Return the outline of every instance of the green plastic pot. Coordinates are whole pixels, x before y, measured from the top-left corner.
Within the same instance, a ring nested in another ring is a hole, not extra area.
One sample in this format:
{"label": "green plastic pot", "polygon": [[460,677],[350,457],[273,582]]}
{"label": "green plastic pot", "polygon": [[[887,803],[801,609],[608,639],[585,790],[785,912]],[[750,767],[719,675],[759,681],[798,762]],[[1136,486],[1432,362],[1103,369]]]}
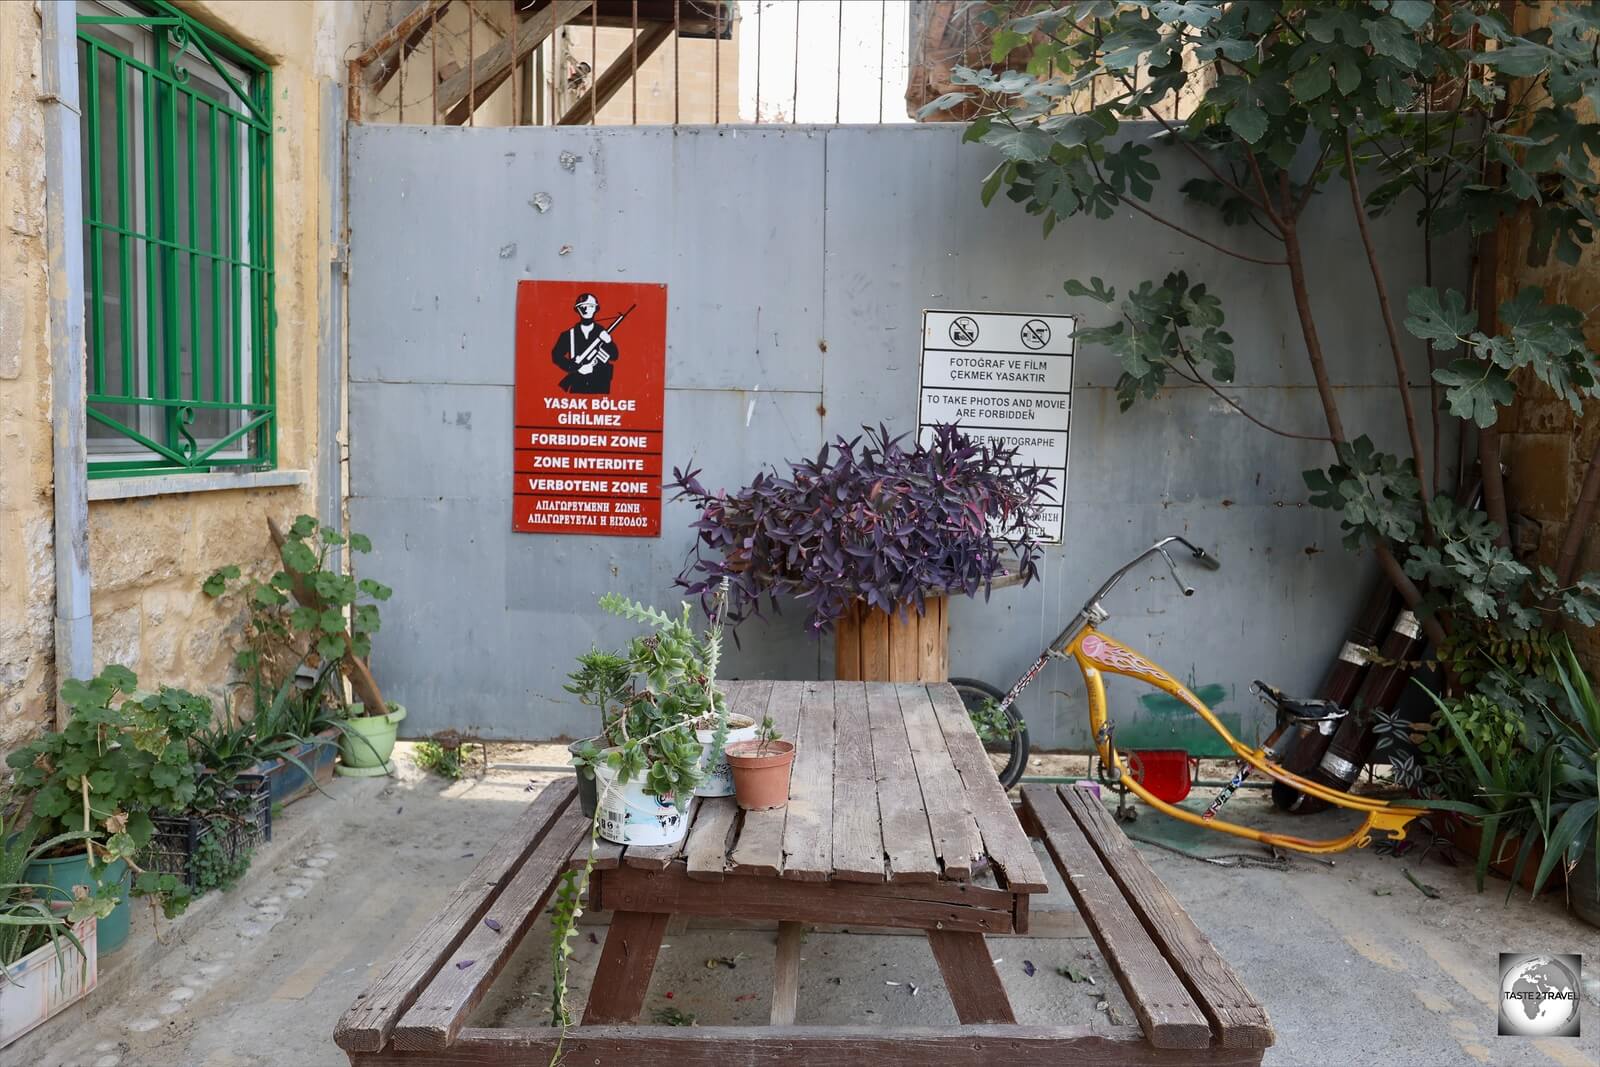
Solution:
{"label": "green plastic pot", "polygon": [[97,865],[91,872],[86,855],[79,852],[66,857],[38,859],[27,866],[24,877],[27,882],[49,885],[61,890],[65,899],[71,899],[73,887],[79,885],[89,886],[116,883],[123,887],[119,901],[109,916],[98,920],[98,953],[116,952],[126,941],[130,932],[131,908],[129,893],[129,872],[124,860],[118,859],[107,865]]}
{"label": "green plastic pot", "polygon": [[337,773],[344,776],[380,776],[392,773],[393,767],[390,759],[397,737],[398,724],[406,717],[406,708],[397,704],[387,715],[369,716],[359,714],[360,704],[352,705],[353,716],[343,722],[343,733],[340,740],[341,765],[337,769]]}

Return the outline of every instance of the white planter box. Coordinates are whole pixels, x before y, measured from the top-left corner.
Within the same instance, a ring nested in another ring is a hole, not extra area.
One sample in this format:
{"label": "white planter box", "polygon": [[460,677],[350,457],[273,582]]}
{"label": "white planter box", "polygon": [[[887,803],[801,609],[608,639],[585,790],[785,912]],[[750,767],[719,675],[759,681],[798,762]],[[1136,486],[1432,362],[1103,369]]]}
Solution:
{"label": "white planter box", "polygon": [[58,958],[56,944],[47,943],[6,968],[6,978],[0,981],[0,1048],[8,1045],[90,992],[97,982],[97,921],[91,917],[74,925],[73,930],[83,946],[86,960],[69,941],[62,939]]}

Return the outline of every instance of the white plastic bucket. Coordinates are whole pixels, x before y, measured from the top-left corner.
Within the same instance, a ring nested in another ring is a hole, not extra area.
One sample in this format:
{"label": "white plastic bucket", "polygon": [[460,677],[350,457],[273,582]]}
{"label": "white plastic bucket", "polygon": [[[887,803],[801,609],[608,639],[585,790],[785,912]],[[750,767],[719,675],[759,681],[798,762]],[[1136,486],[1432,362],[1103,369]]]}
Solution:
{"label": "white plastic bucket", "polygon": [[602,838],[622,845],[665,845],[680,842],[687,832],[689,820],[673,797],[648,795],[644,790],[644,778],[642,774],[622,784],[617,779],[618,773],[601,760],[595,767],[598,797],[597,812],[599,833]]}
{"label": "white plastic bucket", "polygon": [[89,917],[73,925],[73,931],[83,947],[83,954],[63,937],[59,940],[60,955],[56,943],[47,943],[11,964],[0,979],[0,1047],[5,1047],[92,991],[97,983],[97,927],[95,918]]}
{"label": "white plastic bucket", "polygon": [[[702,777],[700,784],[694,789],[694,795],[700,797],[722,797],[734,795],[734,787],[730,768],[724,752],[716,767],[708,768],[707,763],[711,751],[715,728],[707,729],[696,729],[696,736],[702,747],[700,766]],[[729,732],[725,744],[732,744],[739,741],[757,739],[759,731],[757,724],[746,716],[729,716]]]}

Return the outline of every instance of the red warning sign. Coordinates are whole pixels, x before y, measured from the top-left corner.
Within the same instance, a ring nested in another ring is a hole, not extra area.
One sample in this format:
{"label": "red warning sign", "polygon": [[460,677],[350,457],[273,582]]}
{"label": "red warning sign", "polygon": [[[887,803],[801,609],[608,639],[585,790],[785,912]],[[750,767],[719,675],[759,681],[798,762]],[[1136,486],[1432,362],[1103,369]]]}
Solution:
{"label": "red warning sign", "polygon": [[652,537],[660,535],[667,287],[658,284],[546,281],[519,282],[517,308],[515,399],[514,404],[513,531],[536,533],[574,533]]}

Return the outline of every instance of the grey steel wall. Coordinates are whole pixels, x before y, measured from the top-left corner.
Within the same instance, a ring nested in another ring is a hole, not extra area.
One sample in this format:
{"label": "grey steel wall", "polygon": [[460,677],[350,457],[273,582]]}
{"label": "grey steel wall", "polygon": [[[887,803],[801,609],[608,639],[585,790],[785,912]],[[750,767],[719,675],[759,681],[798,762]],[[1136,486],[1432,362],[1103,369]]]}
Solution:
{"label": "grey steel wall", "polygon": [[[1267,422],[1314,433],[1323,426],[1283,271],[1226,258],[1130,212],[1114,221],[1071,220],[1044,241],[1037,221],[1002,199],[986,211],[976,191],[993,158],[949,127],[420,128],[352,127],[350,333],[351,523],[377,546],[361,567],[395,587],[374,655],[386,689],[409,707],[412,734],[453,727],[490,737],[535,739],[592,733],[589,714],[561,690],[573,656],[593,644],[618,645],[629,631],[594,607],[607,589],[666,604],[691,542],[685,505],[667,503],[661,539],[518,535],[510,532],[514,290],[518,279],[635,280],[669,285],[666,462],[703,466],[708,485],[742,485],[761,463],[814,453],[823,439],[881,421],[901,431],[915,428],[921,311],[928,307],[1080,314],[1098,324],[1102,308],[1064,295],[1062,279],[1098,275],[1117,287],[1182,268],[1224,296],[1244,383],[1228,391]],[[1248,740],[1266,719],[1247,691],[1257,676],[1299,689],[1314,685],[1371,578],[1370,565],[1343,552],[1335,519],[1307,504],[1300,470],[1328,462],[1327,447],[1268,435],[1201,388],[1179,388],[1124,415],[1116,409],[1116,361],[1091,352],[1077,364],[1065,544],[1048,552],[1040,583],[953,605],[951,670],[1008,684],[1062,626],[1106,572],[1159,535],[1177,531],[1217,549],[1225,569],[1193,576],[1200,593],[1184,600],[1155,569],[1117,590],[1109,629],[1201,689]],[[1403,445],[1391,366],[1346,198],[1321,196],[1303,225],[1320,321],[1348,427],[1396,450]],[[832,645],[803,635],[798,608],[767,624],[746,625],[729,657],[729,676],[831,677]],[[1029,690],[1024,707],[1036,744],[1086,748],[1080,679],[1054,665]],[[1120,739],[1214,751],[1189,718],[1131,686],[1112,686]],[[1399,213],[1376,229],[1398,305],[1422,272],[1410,222]],[[1159,209],[1209,237],[1267,254],[1266,239],[1187,210],[1168,181]],[[1161,148],[1163,167],[1180,174],[1184,158]],[[1418,348],[1413,379],[1427,381]]]}

